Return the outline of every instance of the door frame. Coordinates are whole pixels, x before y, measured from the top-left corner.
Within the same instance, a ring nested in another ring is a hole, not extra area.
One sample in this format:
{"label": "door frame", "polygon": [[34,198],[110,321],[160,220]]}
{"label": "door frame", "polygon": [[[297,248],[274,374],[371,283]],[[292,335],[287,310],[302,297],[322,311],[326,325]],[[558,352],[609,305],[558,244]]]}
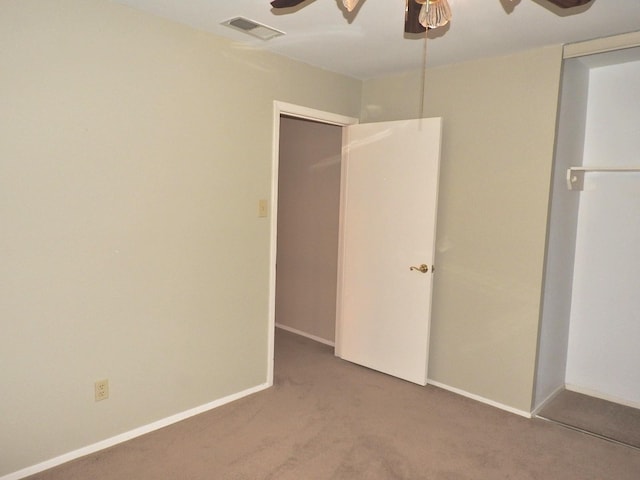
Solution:
{"label": "door frame", "polygon": [[285,115],[305,120],[310,120],[326,124],[343,127],[359,123],[360,119],[275,100],[273,104],[273,125],[270,204],[270,240],[269,265],[268,328],[267,369],[267,384],[272,387],[274,377],[275,305],[276,283],[277,230],[278,220],[277,216],[278,208],[278,179],[280,151],[279,147],[280,137],[280,116]]}

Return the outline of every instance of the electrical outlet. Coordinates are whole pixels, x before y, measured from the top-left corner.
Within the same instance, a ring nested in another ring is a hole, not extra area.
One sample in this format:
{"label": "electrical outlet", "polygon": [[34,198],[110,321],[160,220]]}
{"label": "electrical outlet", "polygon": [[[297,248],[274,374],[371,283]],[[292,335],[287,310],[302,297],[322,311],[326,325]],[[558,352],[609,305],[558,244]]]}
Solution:
{"label": "electrical outlet", "polygon": [[95,402],[108,399],[109,395],[109,388],[108,379],[103,379],[105,380],[96,381],[94,385],[95,398]]}

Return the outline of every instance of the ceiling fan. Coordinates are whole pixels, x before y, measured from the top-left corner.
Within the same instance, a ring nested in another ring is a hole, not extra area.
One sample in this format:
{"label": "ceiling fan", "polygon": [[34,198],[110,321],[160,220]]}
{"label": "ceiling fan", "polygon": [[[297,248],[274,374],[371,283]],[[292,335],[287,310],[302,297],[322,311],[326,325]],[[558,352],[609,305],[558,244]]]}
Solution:
{"label": "ceiling fan", "polygon": [[[447,0],[405,0],[405,33],[420,33],[424,32],[428,29],[432,29],[446,25],[451,18],[451,11]],[[546,0],[549,2],[561,8],[570,8],[587,4],[593,0]],[[273,8],[291,8],[303,3],[308,0],[274,0],[270,2]],[[356,7],[360,0],[341,0],[345,8],[350,12]]]}

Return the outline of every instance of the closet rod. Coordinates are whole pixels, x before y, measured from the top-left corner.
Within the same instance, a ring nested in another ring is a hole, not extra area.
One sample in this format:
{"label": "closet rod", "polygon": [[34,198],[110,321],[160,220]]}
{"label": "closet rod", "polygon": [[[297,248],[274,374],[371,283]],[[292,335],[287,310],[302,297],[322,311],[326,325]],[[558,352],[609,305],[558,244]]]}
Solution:
{"label": "closet rod", "polygon": [[640,172],[640,167],[571,167],[567,169],[567,186],[569,190],[584,190],[584,174],[588,172]]}

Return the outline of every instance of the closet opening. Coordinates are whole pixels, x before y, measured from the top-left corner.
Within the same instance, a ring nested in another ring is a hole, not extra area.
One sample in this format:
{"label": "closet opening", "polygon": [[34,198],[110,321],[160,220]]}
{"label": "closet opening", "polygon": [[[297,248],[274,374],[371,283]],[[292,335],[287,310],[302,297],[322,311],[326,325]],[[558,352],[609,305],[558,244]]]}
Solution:
{"label": "closet opening", "polygon": [[640,448],[640,350],[637,345],[640,334],[640,300],[637,268],[640,264],[640,113],[640,46],[617,51],[566,59],[564,65],[549,226],[549,233],[534,405],[534,410],[539,417],[567,425],[607,439]]}

